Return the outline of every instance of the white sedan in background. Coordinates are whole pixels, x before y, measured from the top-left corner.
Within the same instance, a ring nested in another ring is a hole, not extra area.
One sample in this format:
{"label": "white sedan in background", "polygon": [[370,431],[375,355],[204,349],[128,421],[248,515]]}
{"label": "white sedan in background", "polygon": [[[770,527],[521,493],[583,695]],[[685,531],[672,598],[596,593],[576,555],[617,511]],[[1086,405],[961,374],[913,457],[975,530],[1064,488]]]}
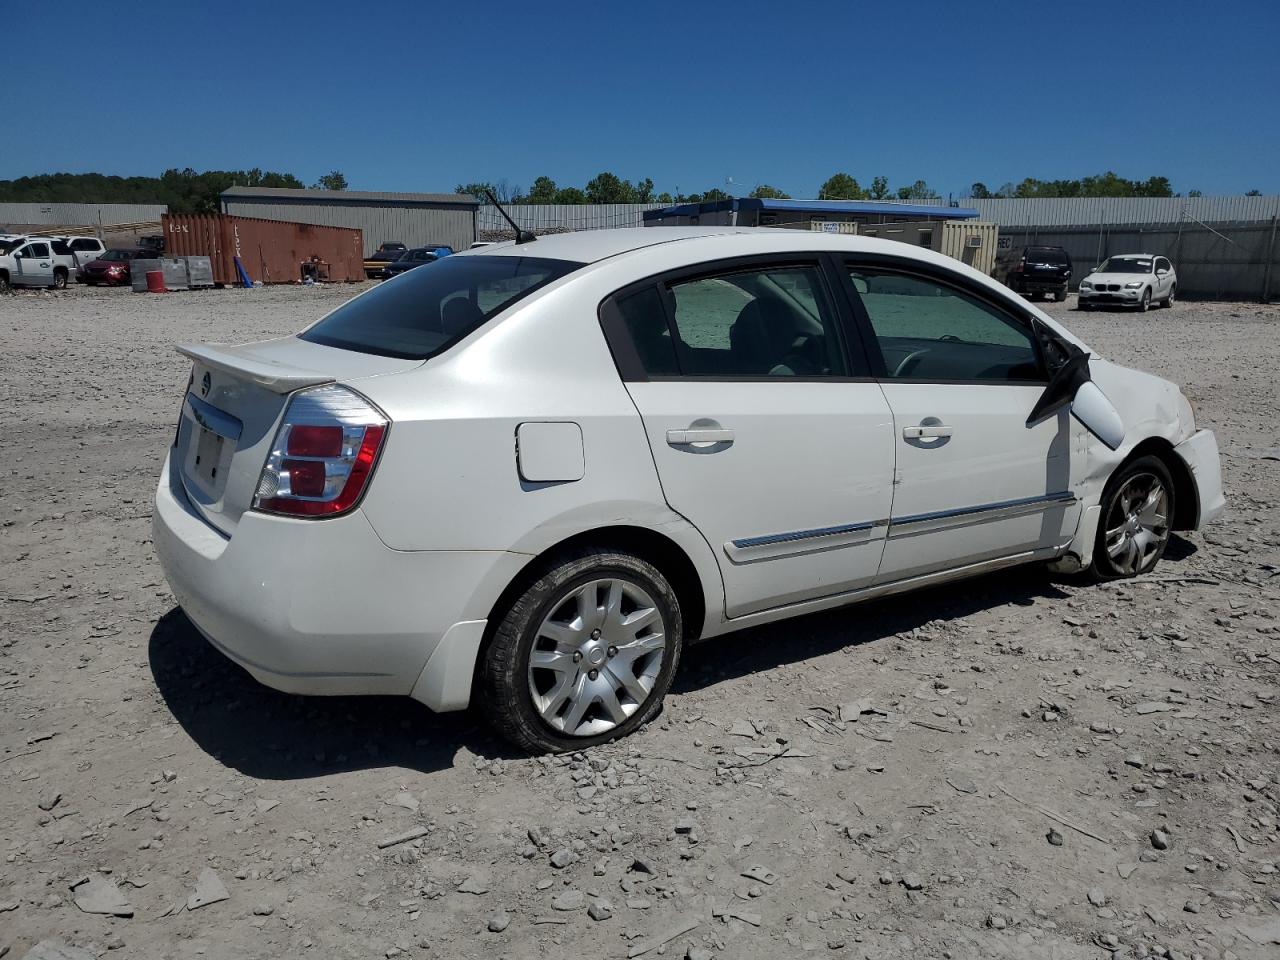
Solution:
{"label": "white sedan in background", "polygon": [[210,642],[266,685],[303,694],[406,694],[441,712],[477,704],[501,733],[529,751],[577,750],[631,733],[658,713],[687,643],[803,614],[1036,561],[1109,579],[1148,573],[1160,559],[1173,530],[1199,529],[1224,510],[1217,445],[1174,383],[1103,360],[1049,317],[986,276],[940,254],[892,241],[799,231],[722,227],[594,231],[495,244],[412,270],[344,304],[296,336],[241,346],[182,346],[194,363],[177,432],[155,493],[154,544],[180,606]]}
{"label": "white sedan in background", "polygon": [[1081,281],[1078,290],[1078,308],[1086,311],[1096,305],[1120,305],[1133,307],[1144,313],[1154,301],[1165,307],[1173,307],[1177,290],[1177,274],[1168,258],[1150,254],[1133,254],[1111,257]]}

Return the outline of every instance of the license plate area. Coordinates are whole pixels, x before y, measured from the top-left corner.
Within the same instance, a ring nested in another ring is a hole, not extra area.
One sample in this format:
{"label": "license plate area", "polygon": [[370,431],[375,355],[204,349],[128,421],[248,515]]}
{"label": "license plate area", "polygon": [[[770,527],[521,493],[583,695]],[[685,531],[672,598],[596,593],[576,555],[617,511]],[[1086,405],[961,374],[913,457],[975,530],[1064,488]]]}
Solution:
{"label": "license plate area", "polygon": [[224,438],[204,427],[200,426],[193,465],[195,477],[206,490],[214,489],[218,486],[219,472],[223,457]]}

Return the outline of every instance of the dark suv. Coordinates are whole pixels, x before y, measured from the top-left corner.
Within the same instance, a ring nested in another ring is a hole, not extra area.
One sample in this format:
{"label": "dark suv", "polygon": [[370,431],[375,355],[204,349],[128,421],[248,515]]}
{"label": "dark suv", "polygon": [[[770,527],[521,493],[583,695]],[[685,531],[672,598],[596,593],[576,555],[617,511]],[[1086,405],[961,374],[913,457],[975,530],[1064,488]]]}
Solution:
{"label": "dark suv", "polygon": [[1028,295],[1037,300],[1042,294],[1051,293],[1056,301],[1061,302],[1066,299],[1072,272],[1072,261],[1064,248],[1052,246],[1019,246],[998,252],[992,277],[1018,293]]}

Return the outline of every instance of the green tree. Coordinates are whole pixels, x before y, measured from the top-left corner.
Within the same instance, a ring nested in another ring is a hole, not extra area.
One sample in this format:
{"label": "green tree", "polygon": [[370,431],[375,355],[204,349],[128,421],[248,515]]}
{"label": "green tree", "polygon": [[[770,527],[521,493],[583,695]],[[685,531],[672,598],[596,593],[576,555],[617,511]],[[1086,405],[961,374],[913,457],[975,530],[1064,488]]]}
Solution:
{"label": "green tree", "polygon": [[974,199],[990,199],[992,195],[986,185],[981,182],[974,182],[970,188],[970,197]]}
{"label": "green tree", "polygon": [[495,185],[488,182],[471,182],[473,183],[460,184],[455,187],[455,193],[465,195],[469,195],[483,203],[489,203],[488,199],[486,195],[486,191],[491,191],[497,196],[500,201],[503,199],[499,194]]}
{"label": "green tree", "polygon": [[667,204],[671,204],[675,202],[672,194],[668,192],[662,192],[656,197],[655,202]]}
{"label": "green tree", "polygon": [[532,204],[555,204],[558,191],[555,181],[546,176],[538,176],[533,182],[528,194],[521,199],[522,202]]}
{"label": "green tree", "polygon": [[560,204],[585,204],[589,202],[586,194],[579,188],[573,187],[559,189],[556,194],[555,203]]}
{"label": "green tree", "polygon": [[1258,196],[1262,196],[1262,192],[1257,189],[1251,189],[1245,193],[1245,196],[1251,196],[1249,197]]}
{"label": "green tree", "polygon": [[780,189],[767,184],[759,184],[748,196],[757,199],[791,199],[791,196]]}
{"label": "green tree", "polygon": [[1193,189],[1188,191],[1187,196],[1190,198],[1197,198],[1203,195],[1201,191],[1197,189]]}
{"label": "green tree", "polygon": [[925,181],[921,180],[917,180],[912,185],[899,188],[897,192],[898,199],[905,200],[913,200],[936,199],[939,195],[929,187]]}
{"label": "green tree", "polygon": [[867,194],[870,199],[877,200],[884,200],[890,198],[890,191],[887,178],[883,176],[877,176],[873,178],[871,187]]}
{"label": "green tree", "polygon": [[818,199],[829,200],[855,200],[864,199],[867,195],[851,175],[842,172],[832,175],[819,189]]}
{"label": "green tree", "polygon": [[[732,199],[731,195],[725,191],[718,188],[713,187],[704,192],[696,202],[712,202]],[[694,201],[693,196],[689,200]]]}
{"label": "green tree", "polygon": [[[599,174],[585,185],[585,193],[590,204],[615,204],[636,202],[637,189],[628,181],[624,180],[607,171]],[[649,182],[648,188],[651,192],[653,183]]]}
{"label": "green tree", "polygon": [[334,191],[345,191],[348,187],[348,182],[344,175],[341,171],[334,170],[327,174],[320,177],[314,187],[316,189],[322,189]]}

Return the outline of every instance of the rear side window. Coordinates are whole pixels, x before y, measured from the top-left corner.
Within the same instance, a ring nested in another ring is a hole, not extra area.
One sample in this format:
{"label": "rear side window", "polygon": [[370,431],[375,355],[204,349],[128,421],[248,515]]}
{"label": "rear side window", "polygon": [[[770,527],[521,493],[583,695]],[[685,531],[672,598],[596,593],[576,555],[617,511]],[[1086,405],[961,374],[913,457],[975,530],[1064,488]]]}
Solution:
{"label": "rear side window", "polygon": [[71,249],[66,241],[54,240],[51,241],[53,252],[57,255],[65,256],[71,254]]}
{"label": "rear side window", "polygon": [[299,335],[301,339],[346,350],[409,359],[426,359],[444,351],[502,311],[547,284],[583,266],[577,262],[514,256],[462,256],[446,258],[407,273],[347,303]]}
{"label": "rear side window", "polygon": [[761,378],[834,377],[849,375],[836,328],[837,324],[818,266],[787,264],[670,281],[618,297],[603,314],[607,334],[623,377]]}

